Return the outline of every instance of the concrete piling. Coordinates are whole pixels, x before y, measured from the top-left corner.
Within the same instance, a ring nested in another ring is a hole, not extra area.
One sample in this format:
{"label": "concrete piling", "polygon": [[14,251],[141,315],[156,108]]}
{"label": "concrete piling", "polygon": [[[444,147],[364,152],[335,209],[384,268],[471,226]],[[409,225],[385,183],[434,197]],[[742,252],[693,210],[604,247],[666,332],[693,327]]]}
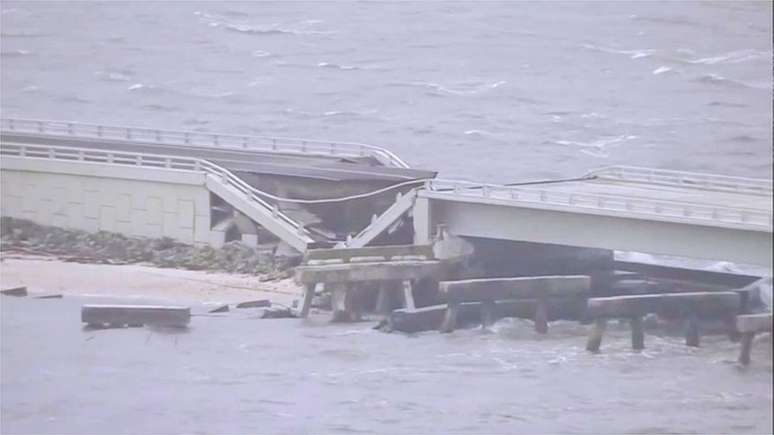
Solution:
{"label": "concrete piling", "polygon": [[587,341],[586,349],[591,352],[599,352],[601,345],[603,336],[606,328],[607,322],[605,318],[600,318],[595,320],[593,327]]}
{"label": "concrete piling", "polygon": [[751,360],[751,354],[752,346],[756,333],[761,332],[772,332],[772,313],[765,313],[761,314],[753,314],[736,316],[736,327],[741,335],[741,346],[738,361],[743,365],[748,365]]}

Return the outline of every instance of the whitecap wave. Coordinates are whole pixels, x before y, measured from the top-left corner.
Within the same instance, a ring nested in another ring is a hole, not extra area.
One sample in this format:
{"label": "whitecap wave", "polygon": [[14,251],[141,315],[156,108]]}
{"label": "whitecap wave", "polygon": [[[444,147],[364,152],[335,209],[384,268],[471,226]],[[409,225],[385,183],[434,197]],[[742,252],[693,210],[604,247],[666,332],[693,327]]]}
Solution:
{"label": "whitecap wave", "polygon": [[103,80],[110,81],[116,81],[123,82],[131,80],[131,76],[125,73],[113,71],[98,71],[94,73],[98,77]]}
{"label": "whitecap wave", "polygon": [[653,49],[618,49],[590,44],[583,44],[582,47],[591,50],[598,51],[606,53],[615,54],[620,54],[628,56],[632,59],[638,59],[650,57],[654,55],[659,50]]}
{"label": "whitecap wave", "polygon": [[257,58],[268,57],[272,55],[270,52],[262,50],[254,50],[251,54],[252,56]]}
{"label": "whitecap wave", "polygon": [[631,135],[619,135],[617,136],[605,136],[592,141],[586,142],[567,140],[561,140],[553,141],[557,144],[565,146],[573,146],[580,147],[580,152],[594,157],[603,158],[609,157],[609,149],[620,145],[625,142],[637,139],[639,136]]}
{"label": "whitecap wave", "polygon": [[328,68],[342,70],[358,70],[363,68],[355,66],[347,65],[342,65],[334,63],[322,62],[321,62],[317,64],[317,66],[323,68]]}
{"label": "whitecap wave", "polygon": [[4,51],[0,52],[0,56],[5,57],[20,57],[30,55],[32,52],[28,50],[22,49],[15,49],[17,50],[12,50]]}
{"label": "whitecap wave", "polygon": [[665,66],[661,66],[654,70],[653,70],[652,74],[657,75],[658,75],[672,71],[674,70],[670,67]]}
{"label": "whitecap wave", "polygon": [[225,16],[198,11],[194,11],[194,15],[198,17],[204,23],[211,27],[216,27],[223,28],[229,31],[253,35],[272,35],[279,34],[302,35],[329,35],[337,32],[312,29],[308,27],[318,24],[322,21],[316,20],[306,20],[302,21],[295,26],[283,26],[279,24],[261,25],[255,25],[244,22],[229,21],[230,18],[236,18],[239,16]]}
{"label": "whitecap wave", "polygon": [[136,83],[131,85],[126,89],[129,91],[137,92],[138,91],[148,92],[149,91],[157,91],[161,89],[158,86],[154,85],[148,85],[141,83]]}
{"label": "whitecap wave", "polygon": [[501,80],[494,82],[470,81],[465,81],[455,82],[451,84],[442,84],[431,82],[422,82],[400,83],[396,85],[400,86],[408,86],[425,88],[437,95],[469,96],[483,93],[500,87],[508,83],[507,81]]}
{"label": "whitecap wave", "polygon": [[721,86],[741,88],[746,88],[766,90],[770,90],[772,87],[772,82],[747,82],[728,78],[719,74],[710,73],[697,76],[694,81]]}
{"label": "whitecap wave", "polygon": [[716,64],[731,64],[761,60],[770,60],[772,53],[764,50],[746,49],[742,50],[738,50],[715,56],[702,58],[691,60],[687,60],[688,63],[697,64],[715,65]]}
{"label": "whitecap wave", "polygon": [[475,129],[464,131],[464,135],[469,136],[476,138],[485,138],[500,139],[500,136],[494,133],[485,130]]}

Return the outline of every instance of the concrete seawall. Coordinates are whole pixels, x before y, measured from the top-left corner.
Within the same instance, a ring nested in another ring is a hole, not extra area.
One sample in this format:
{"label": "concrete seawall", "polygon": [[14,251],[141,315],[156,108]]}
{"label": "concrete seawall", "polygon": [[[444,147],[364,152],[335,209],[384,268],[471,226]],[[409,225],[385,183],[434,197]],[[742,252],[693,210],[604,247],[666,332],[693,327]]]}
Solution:
{"label": "concrete seawall", "polygon": [[85,162],[69,162],[14,158],[3,156],[0,174],[2,215],[32,221],[36,223],[93,232],[104,230],[137,237],[167,237],[190,244],[222,244],[222,234],[210,231],[210,194],[206,187],[204,174],[172,169],[152,169],[102,165]]}

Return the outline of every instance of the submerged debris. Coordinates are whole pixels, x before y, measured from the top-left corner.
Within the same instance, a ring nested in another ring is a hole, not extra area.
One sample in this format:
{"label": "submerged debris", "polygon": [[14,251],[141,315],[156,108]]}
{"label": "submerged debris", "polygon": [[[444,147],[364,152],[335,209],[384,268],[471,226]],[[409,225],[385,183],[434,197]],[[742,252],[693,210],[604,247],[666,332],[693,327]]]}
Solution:
{"label": "submerged debris", "polygon": [[0,251],[11,251],[42,255],[53,255],[65,261],[90,263],[119,264],[148,263],[159,267],[214,271],[259,275],[271,273],[277,276],[284,276],[282,272],[284,263],[276,260],[271,250],[257,250],[236,241],[228,242],[220,250],[207,246],[193,246],[178,242],[169,238],[132,238],[121,234],[102,231],[96,233],[39,225],[26,220],[2,217],[0,221]]}

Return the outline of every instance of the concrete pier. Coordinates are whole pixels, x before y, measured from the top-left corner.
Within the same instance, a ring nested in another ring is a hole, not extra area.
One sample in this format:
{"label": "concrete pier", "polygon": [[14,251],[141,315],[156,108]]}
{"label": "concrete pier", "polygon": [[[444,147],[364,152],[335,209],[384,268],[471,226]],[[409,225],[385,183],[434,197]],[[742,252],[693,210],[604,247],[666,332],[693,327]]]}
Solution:
{"label": "concrete pier", "polygon": [[728,291],[724,292],[702,292],[655,294],[594,298],[588,300],[587,315],[596,320],[588,338],[586,349],[592,352],[599,352],[607,319],[612,318],[630,319],[633,349],[640,350],[644,348],[644,335],[642,319],[646,314],[655,313],[670,318],[683,318],[685,326],[686,345],[696,347],[700,345],[700,322],[702,318],[733,318],[738,312],[742,298],[735,292]]}

